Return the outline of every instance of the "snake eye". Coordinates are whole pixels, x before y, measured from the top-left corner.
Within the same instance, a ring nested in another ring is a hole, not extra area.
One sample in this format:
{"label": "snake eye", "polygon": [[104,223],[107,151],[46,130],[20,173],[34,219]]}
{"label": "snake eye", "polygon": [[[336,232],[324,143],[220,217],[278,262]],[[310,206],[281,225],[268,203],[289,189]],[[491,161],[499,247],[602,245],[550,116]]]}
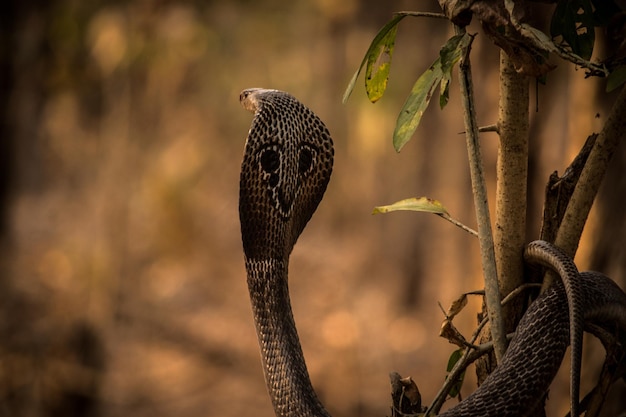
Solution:
{"label": "snake eye", "polygon": [[267,149],[263,151],[260,157],[260,163],[261,167],[265,172],[270,174],[274,173],[279,169],[280,165],[280,157],[278,152],[272,149]]}
{"label": "snake eye", "polygon": [[248,98],[251,93],[251,90],[247,89],[241,92],[239,98],[240,102],[242,103]]}
{"label": "snake eye", "polygon": [[298,168],[300,173],[303,174],[307,173],[311,169],[313,161],[313,155],[312,150],[307,147],[303,147],[300,151],[299,156],[299,163]]}

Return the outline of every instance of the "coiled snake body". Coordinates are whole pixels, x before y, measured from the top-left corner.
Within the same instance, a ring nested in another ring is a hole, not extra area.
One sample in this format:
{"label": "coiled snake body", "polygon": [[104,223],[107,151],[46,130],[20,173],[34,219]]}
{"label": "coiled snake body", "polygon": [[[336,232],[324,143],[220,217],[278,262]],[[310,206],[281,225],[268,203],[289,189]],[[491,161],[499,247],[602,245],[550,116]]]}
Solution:
{"label": "coiled snake body", "polygon": [[[328,417],[311,384],[293,318],[288,291],[288,270],[289,256],[298,237],[321,201],[331,175],[334,155],[332,139],[325,125],[313,112],[287,93],[276,90],[248,89],[241,93],[240,100],[244,108],[253,112],[254,116],[246,142],[241,171],[239,208],[248,284],[267,386],[277,417]],[[558,369],[571,338],[573,346],[572,375],[579,375],[580,345],[584,320],[594,320],[594,324],[626,327],[626,295],[609,279],[597,273],[579,273],[569,259],[556,248],[538,240],[526,248],[524,259],[556,270],[566,282],[554,285],[533,302],[522,319],[501,364],[471,396],[441,415],[446,416],[483,416],[504,417],[523,416],[533,411]],[[578,380],[575,376],[572,380],[572,403],[578,403]]]}

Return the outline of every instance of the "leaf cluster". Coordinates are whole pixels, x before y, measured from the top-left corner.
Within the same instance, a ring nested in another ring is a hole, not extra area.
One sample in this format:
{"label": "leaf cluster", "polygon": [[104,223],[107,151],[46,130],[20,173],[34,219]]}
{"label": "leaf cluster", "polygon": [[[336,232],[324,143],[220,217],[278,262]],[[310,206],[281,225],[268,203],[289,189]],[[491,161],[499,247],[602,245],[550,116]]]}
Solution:
{"label": "leaf cluster", "polygon": [[[618,65],[609,70],[602,64],[598,64],[590,62],[596,42],[595,27],[608,27],[620,10],[613,0],[558,0],[551,19],[550,28],[551,39],[537,29],[511,18],[510,25],[522,31],[524,35],[515,39],[517,51],[533,51],[534,60],[539,60],[542,74],[535,74],[543,80],[546,72],[555,67],[546,63],[550,51],[576,64],[589,68],[589,75],[607,75],[607,91],[611,91],[626,82],[626,65]],[[440,50],[439,56],[426,71],[419,76],[408,96],[399,114],[393,136],[393,146],[398,153],[410,139],[416,129],[438,86],[440,94],[439,104],[442,109],[449,100],[449,84],[453,67],[461,59],[461,51],[472,42],[468,34],[454,36],[447,40]],[[370,101],[374,103],[382,97],[387,87],[399,24],[406,16],[446,18],[443,14],[412,12],[399,12],[381,28],[372,41],[359,67],[349,82],[343,97],[343,103],[347,101],[353,90],[361,72],[365,67],[365,90]],[[502,7],[497,8],[484,2],[479,1],[472,4],[472,13],[479,14],[492,15],[497,11],[503,11]],[[485,25],[486,33],[490,36],[502,37],[505,26],[501,15],[496,21],[494,30],[489,31]],[[524,67],[518,69],[523,72]]]}
{"label": "leaf cluster", "polygon": [[610,20],[619,10],[616,4],[610,0],[559,0],[552,16],[550,26],[550,33],[553,39],[561,39],[563,43],[570,47],[573,53],[586,60],[590,60],[593,52],[595,41],[595,27],[608,25]]}
{"label": "leaf cluster", "polygon": [[[462,50],[471,42],[471,37],[466,34],[453,36],[443,45],[437,58],[433,63],[416,81],[399,114],[393,136],[393,146],[398,153],[410,139],[418,126],[425,111],[438,86],[440,95],[439,103],[442,110],[449,100],[449,86],[454,66],[460,59]],[[355,85],[361,71],[365,65],[365,89],[370,101],[374,103],[382,97],[386,89],[388,81],[398,24],[407,14],[399,13],[381,29],[372,42],[359,67],[353,76],[344,94],[343,101],[347,101]]]}

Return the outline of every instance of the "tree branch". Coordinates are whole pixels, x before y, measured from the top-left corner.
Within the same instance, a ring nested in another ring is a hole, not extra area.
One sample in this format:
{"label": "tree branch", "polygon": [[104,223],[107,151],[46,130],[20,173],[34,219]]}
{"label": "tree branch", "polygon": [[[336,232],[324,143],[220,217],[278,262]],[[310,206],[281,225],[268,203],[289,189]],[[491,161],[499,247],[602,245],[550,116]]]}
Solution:
{"label": "tree branch", "polygon": [[626,86],[623,86],[602,130],[598,136],[583,168],[564,215],[563,220],[556,236],[555,244],[572,257],[575,255],[583,229],[592,205],[611,158],[618,144],[626,135]]}
{"label": "tree branch", "polygon": [[[529,128],[528,105],[529,100],[528,77],[518,73],[506,52],[500,50],[500,96],[498,129],[500,138],[497,163],[496,212],[494,238],[496,262],[501,294],[505,296],[524,282],[522,252],[525,243],[528,163],[528,132]],[[512,331],[519,316],[516,304],[503,310],[506,331]]]}
{"label": "tree branch", "polygon": [[[485,180],[483,174],[482,159],[478,135],[478,126],[476,121],[469,54],[471,46],[471,41],[466,47],[459,66],[461,95],[463,104],[466,141],[470,166],[470,172],[476,212],[481,255],[481,260],[485,284],[485,298],[488,309],[488,314],[491,325],[491,332],[495,348],[496,359],[499,363],[506,349],[506,333],[504,329],[495,259],[494,246]],[[456,34],[464,34],[465,30],[455,25]]]}

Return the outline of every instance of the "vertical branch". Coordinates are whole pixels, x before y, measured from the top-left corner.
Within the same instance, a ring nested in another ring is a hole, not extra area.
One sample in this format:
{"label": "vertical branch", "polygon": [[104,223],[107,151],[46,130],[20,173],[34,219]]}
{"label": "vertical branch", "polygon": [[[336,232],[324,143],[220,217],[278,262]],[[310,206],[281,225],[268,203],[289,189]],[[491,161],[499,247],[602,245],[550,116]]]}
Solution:
{"label": "vertical branch", "polygon": [[[464,120],[472,186],[477,219],[479,239],[481,252],[481,260],[485,282],[485,296],[497,363],[499,363],[504,354],[506,347],[506,335],[503,324],[500,301],[500,294],[496,269],[494,247],[488,203],[486,186],[482,166],[482,159],[478,135],[478,127],[476,122],[469,55],[471,44],[471,39],[466,46],[460,64],[460,86],[464,112]],[[466,33],[462,27],[454,26],[457,34]]]}
{"label": "vertical branch", "polygon": [[[503,297],[522,284],[524,280],[523,273],[522,248],[525,243],[528,164],[528,105],[529,97],[527,77],[518,73],[508,55],[501,49],[500,54],[500,96],[498,129],[500,140],[497,163],[496,212],[494,239],[496,261],[500,290]],[[503,310],[506,331],[512,331],[518,315],[515,310],[519,310],[514,303]]]}
{"label": "vertical branch", "polygon": [[598,136],[585,164],[566,210],[554,244],[563,249],[569,255],[573,257],[576,251],[588,215],[613,153],[620,141],[626,134],[626,86],[624,86],[612,108],[602,130]]}

